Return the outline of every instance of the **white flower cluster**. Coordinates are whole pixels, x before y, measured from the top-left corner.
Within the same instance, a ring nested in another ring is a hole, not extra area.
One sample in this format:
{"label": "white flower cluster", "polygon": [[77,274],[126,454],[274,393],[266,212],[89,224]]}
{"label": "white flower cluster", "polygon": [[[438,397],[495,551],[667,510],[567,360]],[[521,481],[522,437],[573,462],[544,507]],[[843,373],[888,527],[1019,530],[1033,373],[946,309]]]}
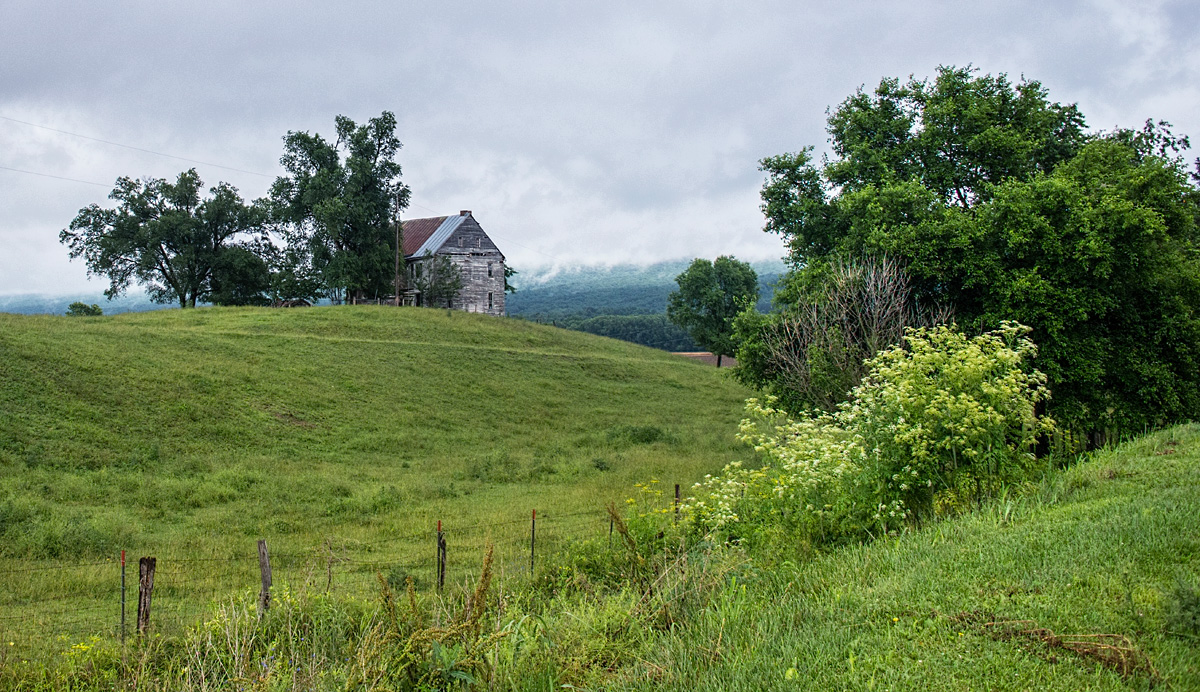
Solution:
{"label": "white flower cluster", "polygon": [[1007,321],[998,330],[971,338],[948,326],[909,331],[904,344],[884,351],[868,362],[869,373],[835,414],[803,414],[794,420],[776,407],[774,398],[749,399],[737,437],[760,455],[758,468],[746,468],[738,461],[696,485],[697,497],[688,501],[689,516],[709,531],[740,522],[782,520],[814,526],[837,515],[853,524],[895,531],[920,511],[931,511],[935,492],[962,486],[966,481],[1000,483],[1025,471],[1033,457],[1030,451],[1037,435],[1053,430],[1053,420],[1036,415],[1037,403],[1049,398],[1045,376],[1027,365],[1036,352],[1027,327]]}
{"label": "white flower cluster", "polygon": [[696,485],[699,498],[689,501],[690,514],[709,529],[716,529],[744,519],[743,514],[756,511],[775,511],[793,516],[803,512],[818,518],[831,510],[830,496],[841,492],[841,483],[857,474],[863,453],[857,441],[838,427],[832,416],[806,416],[794,420],[774,407],[775,399],[769,397],[764,401],[749,399],[746,405],[747,416],[740,424],[737,438],[757,451],[762,462],[757,469],[747,469],[739,462],[728,464],[719,476],[706,476],[704,481]]}

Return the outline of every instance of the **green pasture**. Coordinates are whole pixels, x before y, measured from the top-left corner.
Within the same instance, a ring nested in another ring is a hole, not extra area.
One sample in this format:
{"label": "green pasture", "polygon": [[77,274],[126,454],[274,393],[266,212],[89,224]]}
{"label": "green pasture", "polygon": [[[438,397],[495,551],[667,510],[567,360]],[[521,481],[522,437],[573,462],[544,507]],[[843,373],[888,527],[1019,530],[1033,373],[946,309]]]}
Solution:
{"label": "green pasture", "polygon": [[139,556],[157,556],[156,621],[161,628],[188,622],[215,598],[258,585],[255,541],[265,537],[272,553],[276,582],[374,594],[376,572],[401,583],[410,574],[422,588],[432,587],[436,521],[442,520],[449,546],[447,581],[459,582],[477,568],[484,543],[496,543],[501,573],[527,572],[531,510],[538,510],[538,551],[549,554],[570,540],[607,533],[604,505],[630,496],[633,484],[653,478],[689,485],[742,454],[732,437],[747,391],[718,371],[651,349],[532,323],[445,311],[366,306],[301,309],[205,309],[84,318],[0,315],[0,639],[38,644],[59,636],[114,631],[119,611],[119,552],[128,550],[131,605]]}

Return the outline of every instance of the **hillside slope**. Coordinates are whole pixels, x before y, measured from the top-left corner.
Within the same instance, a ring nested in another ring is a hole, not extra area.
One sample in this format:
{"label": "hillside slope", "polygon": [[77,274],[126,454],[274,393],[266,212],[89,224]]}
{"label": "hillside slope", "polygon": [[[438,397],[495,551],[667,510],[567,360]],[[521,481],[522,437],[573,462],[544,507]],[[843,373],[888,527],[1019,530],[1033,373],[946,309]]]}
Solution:
{"label": "hillside slope", "polygon": [[606,688],[705,690],[830,689],[863,690],[1057,690],[1200,689],[1200,633],[1172,620],[1172,612],[1183,612],[1200,626],[1200,601],[1177,594],[1180,583],[1195,597],[1200,586],[1200,425],[1169,429],[1095,455],[1093,459],[1054,476],[1032,494],[1008,496],[966,516],[935,523],[910,535],[834,550],[811,561],[779,553],[775,567],[728,589],[693,621],[653,642],[637,677]]}
{"label": "hillside slope", "polygon": [[[534,324],[443,311],[334,306],[304,310],[222,309],[159,312],[90,319],[0,316],[0,503],[23,495],[119,522],[127,539],[153,537],[155,519],[166,517],[182,531],[256,533],[268,528],[414,521],[449,512],[484,515],[496,508],[476,498],[458,505],[451,501],[465,495],[499,495],[503,506],[533,507],[553,489],[554,504],[615,499],[633,481],[655,476],[686,482],[722,464],[733,454],[732,430],[746,392],[719,373],[650,349]],[[351,510],[350,506],[384,486],[395,486],[400,514]],[[628,425],[652,429],[650,444],[625,441]],[[8,538],[6,552],[29,542]],[[36,553],[54,546],[26,545]]]}
{"label": "hillside slope", "polygon": [[[604,504],[628,497],[634,483],[653,477],[686,486],[738,456],[733,434],[746,391],[717,371],[659,351],[542,325],[439,310],[360,306],[287,310],[227,309],[174,310],[92,318],[0,315],[0,572],[11,576],[0,581],[0,635],[34,627],[46,640],[111,630],[117,554],[157,556],[160,569],[159,613],[174,613],[176,626],[187,624],[204,604],[255,583],[255,539],[268,539],[279,583],[321,580],[322,586],[373,594],[377,570],[400,580],[411,573],[423,589],[431,585],[434,528],[442,521],[450,547],[446,581],[453,584],[471,573],[486,542],[495,542],[503,570],[528,569],[531,511],[538,510],[538,551],[549,552],[578,536],[607,531]],[[93,619],[70,619],[80,609]]]}

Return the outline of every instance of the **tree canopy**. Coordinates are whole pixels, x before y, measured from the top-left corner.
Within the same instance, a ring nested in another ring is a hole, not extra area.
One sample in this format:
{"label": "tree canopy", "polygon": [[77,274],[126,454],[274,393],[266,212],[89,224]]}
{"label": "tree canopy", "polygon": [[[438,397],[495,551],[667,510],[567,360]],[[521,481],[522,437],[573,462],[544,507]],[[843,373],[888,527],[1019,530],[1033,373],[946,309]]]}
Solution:
{"label": "tree canopy", "polygon": [[751,266],[730,256],[722,256],[711,262],[698,258],[683,272],[675,278],[679,288],[668,296],[667,314],[670,321],[686,330],[696,344],[720,357],[733,354],[737,348],[733,338],[733,321],[739,312],[756,301],[758,296],[757,275]]}
{"label": "tree canopy", "polygon": [[88,304],[78,301],[70,304],[66,312],[66,316],[79,317],[84,317],[99,316],[103,315],[103,310],[96,304]]}
{"label": "tree canopy", "polygon": [[270,190],[274,217],[281,225],[289,245],[302,245],[331,295],[336,299],[391,294],[396,272],[394,264],[396,252],[394,226],[400,212],[407,207],[411,189],[400,181],[401,168],[395,158],[402,144],[395,135],[396,118],[387,111],[361,125],[340,114],[335,120],[336,139],[332,142],[309,132],[289,132],[284,139],[285,152],[280,162],[289,174],[277,179]]}
{"label": "tree canopy", "polygon": [[218,257],[214,265],[210,283],[211,289],[207,296],[207,300],[215,305],[236,306],[260,306],[269,304],[271,300],[268,296],[272,287],[272,277],[270,267],[264,257],[268,257],[273,249],[267,242],[257,244],[226,248]]}
{"label": "tree canopy", "polygon": [[427,250],[419,260],[414,260],[412,275],[413,287],[420,293],[422,305],[426,307],[443,307],[450,308],[460,295],[464,285],[463,274],[448,255],[434,255]]}
{"label": "tree canopy", "polygon": [[82,208],[69,227],[60,233],[60,241],[68,246],[71,259],[84,258],[89,275],[107,277],[111,283],[105,293],[110,299],[123,293],[132,282],[145,286],[151,298],[157,302],[177,302],[182,307],[195,307],[197,301],[206,299],[213,286],[214,271],[225,259],[225,253],[236,251],[239,239],[259,229],[264,218],[261,208],[245,204],[234,187],[222,182],[210,189],[208,199],[201,198],[202,182],[194,168],[180,174],[175,183],[153,178],[142,180],[120,177],[108,198],[118,201],[117,208],[103,208],[95,204]]}
{"label": "tree canopy", "polygon": [[904,263],[919,301],[950,306],[962,326],[981,332],[1012,319],[1029,325],[1040,348],[1038,363],[1049,377],[1054,415],[1087,430],[1140,426],[1200,415],[1200,237],[1197,232],[1200,198],[1178,153],[1188,144],[1186,138],[1175,137],[1165,123],[1148,123],[1143,130],[1088,134],[1077,107],[1051,102],[1038,81],[1009,82],[1005,76],[980,75],[971,68],[944,67],[932,81],[884,79],[873,92],[857,91],[828,116],[833,155],[818,165],[808,149],[764,159],[763,210],[768,220],[765,230],[785,237],[794,268],[784,300],[817,291],[835,259],[884,254]]}

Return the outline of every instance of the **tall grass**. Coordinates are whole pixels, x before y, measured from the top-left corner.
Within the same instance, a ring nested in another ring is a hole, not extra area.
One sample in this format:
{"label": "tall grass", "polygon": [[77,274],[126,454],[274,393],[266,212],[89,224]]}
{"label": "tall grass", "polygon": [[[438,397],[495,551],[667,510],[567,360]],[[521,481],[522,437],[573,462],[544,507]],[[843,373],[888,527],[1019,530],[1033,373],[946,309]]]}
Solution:
{"label": "tall grass", "polygon": [[[691,625],[663,636],[644,665],[633,665],[616,688],[711,690],[789,689],[990,690],[1051,690],[1200,689],[1200,653],[1196,640],[1173,632],[1170,619],[1184,607],[1178,584],[1200,584],[1200,428],[1194,424],[1162,431],[1101,452],[1023,492],[1008,491],[981,509],[896,538],[838,549],[806,562],[779,553],[764,555],[775,565],[738,589],[730,588]],[[1102,655],[1080,653],[1062,645],[1076,634],[1119,637],[1148,667],[1110,665]]]}
{"label": "tall grass", "polygon": [[463,580],[489,540],[497,544],[497,573],[513,572],[528,541],[530,509],[540,510],[543,549],[606,529],[603,504],[623,499],[631,485],[652,475],[688,484],[737,456],[732,430],[746,391],[716,371],[661,352],[528,322],[443,311],[361,306],[294,310],[210,309],[132,314],[83,320],[46,316],[0,315],[0,573],[0,638],[39,642],[113,627],[119,598],[117,556],[124,547],[135,564],[140,555],[158,556],[162,625],[187,622],[214,598],[257,583],[254,540],[266,537],[284,582],[361,594],[374,594],[376,570],[400,583],[411,574],[426,589],[434,526],[443,520],[450,540],[450,580]]}
{"label": "tall grass", "polygon": [[208,618],[178,637],[138,639],[124,650],[109,640],[79,642],[53,667],[0,666],[0,684],[14,689],[265,690],[418,689],[715,689],[1062,690],[1195,689],[1200,681],[1196,641],[1177,628],[1200,576],[1195,537],[1200,526],[1200,425],[1161,432],[1048,476],[1039,486],[910,533],[801,559],[766,548],[751,556],[729,546],[676,544],[669,514],[636,512],[614,516],[614,542],[589,541],[556,554],[535,582],[497,582],[490,557],[473,566],[474,580],[439,595],[396,589],[382,577],[372,599],[333,597],[307,589],[283,590],[272,610],[260,621],[250,592],[218,606]]}

